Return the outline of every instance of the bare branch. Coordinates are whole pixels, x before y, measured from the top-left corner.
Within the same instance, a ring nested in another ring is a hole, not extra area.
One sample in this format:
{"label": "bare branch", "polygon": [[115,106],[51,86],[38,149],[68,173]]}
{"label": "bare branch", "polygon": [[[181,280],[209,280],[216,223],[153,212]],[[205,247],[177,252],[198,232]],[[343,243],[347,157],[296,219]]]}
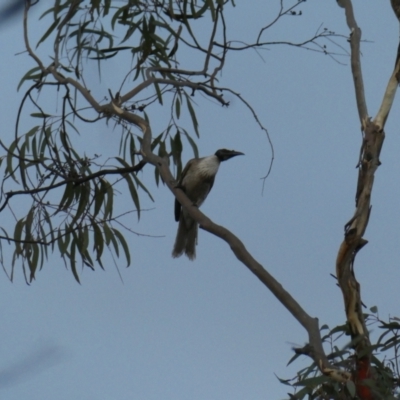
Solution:
{"label": "bare branch", "polygon": [[42,62],[41,61],[32,50],[30,46],[30,44],[28,36],[28,27],[27,22],[28,16],[28,12],[31,6],[31,2],[30,1],[26,1],[26,5],[25,6],[23,22],[24,38],[25,46],[27,50],[29,55],[33,58],[43,72],[45,72],[45,68]]}
{"label": "bare branch", "polygon": [[350,30],[351,62],[352,74],[355,88],[355,92],[359,117],[362,127],[365,128],[367,119],[369,118],[365,96],[364,86],[361,67],[360,56],[361,29],[359,28],[355,19],[351,0],[343,0],[342,2],[345,9],[345,12],[347,24]]}
{"label": "bare branch", "polygon": [[204,64],[204,68],[203,69],[204,71],[208,71],[210,59],[212,52],[212,51],[214,44],[214,40],[217,30],[218,25],[219,17],[220,6],[218,6],[216,10],[216,14],[209,42],[209,44]]}
{"label": "bare branch", "polygon": [[280,10],[276,17],[268,24],[260,30],[257,38],[256,43],[259,43],[262,35],[265,31],[272,27],[282,16],[290,14],[295,8],[305,1],[306,0],[298,0],[298,2],[288,8],[289,9],[284,10],[283,4],[282,0],[280,2]]}
{"label": "bare branch", "polygon": [[[392,107],[396,92],[400,82],[400,42],[397,51],[396,60],[394,70],[389,80],[382,102],[379,110],[375,118],[374,117],[374,121],[383,131],[388,116]],[[392,7],[395,8],[395,7],[392,1]],[[398,10],[396,11],[400,12],[400,8],[395,10]]]}
{"label": "bare branch", "polygon": [[267,171],[264,177],[260,178],[264,180],[264,184],[266,179],[267,179],[271,172],[275,157],[275,152],[274,148],[269,132],[266,127],[262,124],[256,112],[249,102],[239,93],[232,90],[232,89],[223,87],[225,88],[220,88],[220,90],[229,92],[235,96],[246,106],[253,116],[253,117],[258,125],[261,129],[261,130],[265,132],[268,140],[269,145],[271,149],[271,160],[268,167]]}

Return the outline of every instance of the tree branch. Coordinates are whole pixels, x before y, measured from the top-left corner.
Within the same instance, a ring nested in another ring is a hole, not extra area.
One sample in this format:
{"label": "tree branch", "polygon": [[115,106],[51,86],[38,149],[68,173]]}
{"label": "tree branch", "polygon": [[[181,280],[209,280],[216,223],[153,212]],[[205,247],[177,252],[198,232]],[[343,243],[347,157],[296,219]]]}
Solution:
{"label": "tree branch", "polygon": [[392,107],[396,92],[398,87],[400,83],[400,43],[399,43],[397,51],[395,66],[392,74],[390,78],[379,110],[374,120],[375,124],[379,126],[383,131],[388,116]]}
{"label": "tree branch", "polygon": [[331,366],[324,352],[318,324],[318,319],[310,316],[281,284],[259,263],[250,254],[241,240],[231,232],[222,226],[216,224],[199,210],[187,197],[183,191],[176,187],[176,183],[168,167],[167,162],[156,156],[147,157],[149,153],[149,149],[145,150],[147,160],[157,166],[164,181],[183,207],[185,207],[192,218],[198,222],[201,228],[224,240],[230,247],[235,256],[271,291],[278,300],[294,317],[305,329],[308,333],[309,343],[313,350],[310,355],[314,360],[324,374],[328,375],[337,380],[344,381],[350,379],[350,374],[340,370]]}
{"label": "tree branch", "polygon": [[318,319],[310,316],[306,312],[300,305],[269,272],[265,270],[261,264],[257,262],[247,250],[242,241],[235,235],[225,228],[216,224],[205,215],[191,202],[183,191],[176,186],[176,181],[168,167],[168,161],[154,154],[151,149],[152,134],[150,126],[147,121],[140,117],[125,110],[120,109],[118,112],[119,117],[133,123],[141,129],[143,133],[142,147],[141,151],[145,161],[157,167],[164,182],[178,200],[182,206],[186,208],[192,218],[199,223],[201,228],[224,240],[230,247],[235,256],[270,290],[281,303],[307,331],[309,339],[309,343],[312,349],[310,355],[314,360],[323,374],[327,375],[339,381],[346,381],[350,379],[350,374],[331,365],[328,360],[323,349],[318,323]]}
{"label": "tree branch", "polygon": [[360,60],[360,47],[361,31],[355,20],[351,0],[343,0],[339,3],[345,10],[347,23],[352,32],[350,39],[352,73],[359,116],[362,126],[363,136],[358,167],[359,168],[356,195],[356,209],[352,218],[345,225],[345,237],[339,248],[336,263],[336,274],[343,296],[348,326],[352,339],[352,347],[355,351],[356,366],[353,375],[353,379],[356,385],[357,395],[361,398],[372,398],[371,388],[364,385],[363,379],[373,379],[371,373],[371,345],[364,317],[360,285],[356,279],[354,269],[354,261],[359,250],[369,242],[363,236],[368,225],[371,208],[371,197],[375,173],[380,164],[380,154],[385,135],[383,129],[387,117],[395,94],[394,83],[399,66],[398,59],[379,112],[375,120],[371,121],[368,115],[364,91]]}
{"label": "tree branch", "polygon": [[358,26],[354,16],[351,0],[342,0],[343,8],[344,6],[347,24],[350,30],[351,62],[352,74],[354,83],[356,99],[360,122],[364,130],[367,120],[369,117],[365,96],[363,79],[362,74],[360,58],[360,52],[361,30]]}

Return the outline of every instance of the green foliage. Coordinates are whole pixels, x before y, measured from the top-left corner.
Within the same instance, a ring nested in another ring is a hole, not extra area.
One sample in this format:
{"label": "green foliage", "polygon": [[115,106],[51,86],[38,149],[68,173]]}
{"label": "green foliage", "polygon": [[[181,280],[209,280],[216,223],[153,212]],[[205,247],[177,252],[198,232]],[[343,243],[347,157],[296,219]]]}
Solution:
{"label": "green foliage", "polygon": [[[230,88],[218,85],[227,55],[233,43],[227,36],[226,8],[236,5],[233,0],[129,0],[121,2],[116,0],[53,0],[37,22],[32,19],[31,9],[39,2],[27,0],[25,10],[23,32],[27,57],[32,63],[18,84],[18,90],[26,89],[19,111],[14,137],[10,142],[0,141],[5,154],[0,156],[0,164],[5,169],[0,194],[0,212],[12,217],[11,229],[2,223],[0,241],[14,246],[10,278],[17,266],[28,267],[27,282],[32,281],[51,253],[57,252],[79,282],[79,265],[94,268],[98,265],[103,268],[106,248],[118,257],[123,254],[129,266],[133,247],[128,245],[124,235],[133,230],[122,221],[133,212],[139,220],[142,214],[143,195],[153,201],[148,182],[143,182],[137,173],[144,168],[154,168],[155,184],[160,185],[159,168],[148,165],[142,153],[144,123],[153,128],[156,123],[161,126],[150,140],[153,153],[170,162],[178,176],[182,169],[182,157],[186,145],[198,157],[197,141],[200,136],[200,124],[195,112],[199,94],[225,107],[224,93],[237,97],[252,114],[257,124],[268,134],[248,102]],[[109,130],[112,124],[112,135],[120,135],[118,151],[107,147],[104,155],[95,154],[90,146],[82,147],[82,140],[94,132]],[[108,93],[103,93],[100,85],[108,60],[119,66],[118,74],[107,76]],[[274,20],[270,27],[304,0],[295,1]],[[309,40],[307,46],[334,33],[325,30]],[[122,195],[129,200],[130,208],[120,209]],[[32,44],[32,32],[41,32],[36,42]],[[260,40],[262,29],[254,47],[266,46]],[[143,124],[132,123],[132,119],[141,120]],[[321,52],[319,43],[314,49]],[[2,260],[4,270],[8,264]]]}
{"label": "green foliage", "polygon": [[[400,319],[393,317],[387,322],[380,319],[377,314],[377,307],[370,307],[371,314],[364,314],[367,325],[372,328],[379,328],[382,332],[371,347],[371,369],[374,379],[365,379],[362,384],[373,389],[376,399],[393,400],[400,398]],[[293,388],[294,392],[290,395],[290,399],[326,400],[331,399],[357,399],[355,383],[351,380],[343,383],[338,382],[327,376],[322,375],[317,365],[313,362],[309,365],[299,370],[294,378],[288,379],[278,378],[280,382]],[[321,326],[321,334],[325,349],[329,349],[326,353],[331,365],[353,374],[356,368],[355,354],[352,349],[353,343],[347,340],[349,333],[348,326],[344,324],[330,329],[327,325]],[[288,361],[288,365],[303,356],[297,353]],[[339,347],[339,342],[344,343],[343,347]]]}
{"label": "green foliage", "polygon": [[[14,213],[17,217],[13,236],[2,226],[3,238],[14,243],[11,277],[18,262],[29,270],[27,281],[32,281],[49,256],[48,250],[57,251],[79,283],[78,263],[94,269],[96,265],[103,267],[104,249],[108,249],[118,257],[123,254],[129,266],[131,262],[131,252],[123,233],[115,227],[125,215],[135,212],[139,220],[141,213],[141,193],[154,200],[150,192],[137,174],[144,166],[140,157],[141,137],[123,120],[100,112],[94,107],[94,113],[87,109],[87,103],[81,106],[86,85],[85,80],[86,70],[96,62],[100,78],[103,64],[107,59],[120,58],[122,63],[131,58],[121,87],[129,91],[136,80],[145,83],[158,74],[157,70],[162,69],[160,81],[153,82],[151,91],[143,97],[140,90],[123,104],[124,108],[141,113],[156,101],[161,105],[174,105],[164,131],[153,139],[152,148],[155,153],[172,159],[178,175],[182,171],[183,136],[198,157],[197,145],[186,128],[177,123],[185,114],[181,106],[184,96],[187,106],[186,111],[198,138],[199,130],[192,96],[199,83],[177,70],[182,47],[182,30],[195,42],[192,25],[207,15],[211,21],[215,20],[217,11],[222,12],[223,4],[216,5],[211,1],[186,0],[182,2],[163,1],[157,2],[94,0],[87,2],[74,0],[56,1],[40,18],[42,26],[47,25],[35,48],[45,49],[53,60],[51,73],[38,57],[33,57],[37,63],[25,73],[17,88],[30,84],[22,101],[14,139],[6,148],[5,176],[2,187],[3,202],[0,206],[3,213],[8,209],[13,210],[13,201],[18,197],[31,200],[25,216],[20,208]],[[111,121],[122,130],[118,155],[104,158],[78,146],[79,135],[85,135],[90,125]],[[133,207],[116,215],[115,208],[118,193],[124,191],[124,182]],[[26,120],[26,112],[40,122],[24,133],[18,132],[22,119]],[[27,49],[34,55],[28,36]],[[155,167],[156,184],[160,183],[158,171]],[[50,106],[61,100],[61,108]],[[35,93],[41,93],[40,100],[34,99]],[[183,80],[187,81],[186,85],[175,85]],[[195,52],[203,51],[199,45]],[[154,68],[150,75],[145,71]],[[43,101],[46,97],[55,101]]]}

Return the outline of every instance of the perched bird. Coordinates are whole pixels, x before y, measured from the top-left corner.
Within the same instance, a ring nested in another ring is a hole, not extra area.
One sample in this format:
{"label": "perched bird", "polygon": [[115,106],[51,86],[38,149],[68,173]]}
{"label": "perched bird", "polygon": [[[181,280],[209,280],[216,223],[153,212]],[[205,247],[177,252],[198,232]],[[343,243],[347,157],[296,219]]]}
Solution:
{"label": "perched bird", "polygon": [[[207,157],[191,159],[184,168],[178,182],[177,187],[182,189],[195,206],[200,207],[208,195],[213,185],[220,163],[238,155],[243,155],[243,153],[234,150],[220,149],[213,155]],[[179,223],[178,230],[172,254],[173,258],[180,257],[184,252],[191,261],[196,257],[195,248],[197,242],[198,226],[197,222],[193,220],[185,209],[181,205],[177,199],[175,199],[175,219]]]}

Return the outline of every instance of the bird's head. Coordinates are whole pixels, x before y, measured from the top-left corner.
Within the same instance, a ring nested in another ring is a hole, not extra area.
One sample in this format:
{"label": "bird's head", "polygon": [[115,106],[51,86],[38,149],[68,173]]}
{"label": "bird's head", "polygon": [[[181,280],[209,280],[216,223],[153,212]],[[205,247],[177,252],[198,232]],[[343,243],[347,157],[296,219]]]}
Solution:
{"label": "bird's head", "polygon": [[244,155],[244,153],[232,150],[224,149],[218,149],[215,154],[221,162],[224,161],[225,161],[233,157],[240,155]]}

